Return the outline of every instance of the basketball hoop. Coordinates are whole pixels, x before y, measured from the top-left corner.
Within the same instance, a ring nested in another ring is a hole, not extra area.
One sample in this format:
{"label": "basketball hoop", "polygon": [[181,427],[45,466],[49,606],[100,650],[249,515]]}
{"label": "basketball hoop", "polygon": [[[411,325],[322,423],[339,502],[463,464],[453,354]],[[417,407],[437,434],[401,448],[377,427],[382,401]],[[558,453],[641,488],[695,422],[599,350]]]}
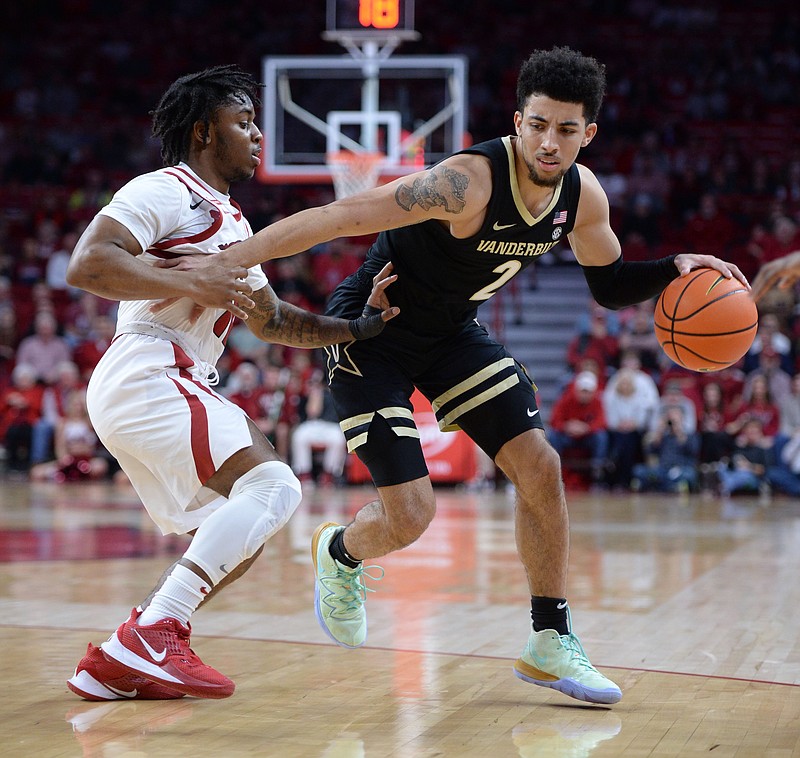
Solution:
{"label": "basketball hoop", "polygon": [[326,159],[333,181],[336,198],[341,199],[374,187],[378,184],[382,162],[385,157],[381,152],[356,152],[345,150],[326,154]]}

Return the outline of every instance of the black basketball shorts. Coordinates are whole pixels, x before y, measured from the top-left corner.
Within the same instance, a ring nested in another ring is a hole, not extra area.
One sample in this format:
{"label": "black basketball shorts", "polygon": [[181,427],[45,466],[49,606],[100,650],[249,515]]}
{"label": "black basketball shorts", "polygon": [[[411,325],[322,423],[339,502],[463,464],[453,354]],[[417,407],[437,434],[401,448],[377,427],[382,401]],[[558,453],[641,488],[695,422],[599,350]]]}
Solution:
{"label": "black basketball shorts", "polygon": [[421,478],[428,474],[418,431],[414,422],[411,398],[415,387],[430,400],[441,431],[462,430],[493,459],[504,444],[525,431],[543,427],[535,395],[536,388],[524,368],[476,322],[471,322],[462,332],[439,342],[421,347],[412,341],[396,339],[389,329],[374,339],[326,347],[328,376],[334,402],[350,452],[355,452],[368,468],[376,486],[389,486]]}

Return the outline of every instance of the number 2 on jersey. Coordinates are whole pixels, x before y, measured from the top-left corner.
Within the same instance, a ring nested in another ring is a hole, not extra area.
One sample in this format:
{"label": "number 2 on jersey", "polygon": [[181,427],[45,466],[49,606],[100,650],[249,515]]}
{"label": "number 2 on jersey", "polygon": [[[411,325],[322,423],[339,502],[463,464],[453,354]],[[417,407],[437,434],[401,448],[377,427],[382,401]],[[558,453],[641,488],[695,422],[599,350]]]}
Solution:
{"label": "number 2 on jersey", "polygon": [[471,296],[469,300],[476,301],[484,301],[490,298],[505,284],[514,276],[518,273],[522,266],[521,262],[516,260],[510,260],[493,269],[494,273],[501,274],[498,278]]}

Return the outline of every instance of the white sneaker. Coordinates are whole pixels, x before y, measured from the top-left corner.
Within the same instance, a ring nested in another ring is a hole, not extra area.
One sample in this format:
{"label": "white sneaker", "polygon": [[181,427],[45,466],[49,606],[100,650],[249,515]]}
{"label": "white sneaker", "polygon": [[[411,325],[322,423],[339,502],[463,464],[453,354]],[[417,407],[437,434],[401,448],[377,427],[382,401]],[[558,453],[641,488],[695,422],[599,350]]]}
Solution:
{"label": "white sneaker", "polygon": [[514,665],[514,672],[517,677],[527,682],[554,689],[579,700],[595,703],[611,704],[620,701],[622,694],[619,687],[595,669],[588,659],[579,640],[574,634],[560,635],[554,630],[544,630],[539,632],[532,631],[527,644],[521,656]]}

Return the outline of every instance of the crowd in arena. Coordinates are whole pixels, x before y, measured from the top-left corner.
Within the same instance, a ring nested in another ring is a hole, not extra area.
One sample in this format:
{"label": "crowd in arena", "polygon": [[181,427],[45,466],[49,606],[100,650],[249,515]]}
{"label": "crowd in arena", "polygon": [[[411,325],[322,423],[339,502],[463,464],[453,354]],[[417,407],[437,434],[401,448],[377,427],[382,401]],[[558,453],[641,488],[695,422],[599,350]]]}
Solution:
{"label": "crowd in arena", "polygon": [[[20,476],[56,480],[119,476],[118,468],[93,435],[81,397],[94,366],[113,337],[116,304],[66,286],[66,265],[85,225],[126,180],[161,165],[147,115],[164,83],[198,65],[234,61],[257,74],[263,55],[340,54],[335,45],[321,41],[325,3],[303,14],[246,0],[226,10],[226,25],[215,24],[210,1],[168,4],[144,2],[113,9],[92,0],[60,0],[56,8],[5,6],[2,22],[21,31],[3,44],[0,80],[0,438],[6,470]],[[685,250],[715,254],[736,264],[751,278],[763,263],[800,248],[800,111],[795,94],[800,88],[800,15],[792,3],[779,1],[759,10],[721,0],[702,4],[640,0],[581,1],[559,12],[495,0],[479,25],[453,27],[445,21],[464,11],[454,0],[418,5],[416,25],[423,37],[397,54],[461,54],[469,58],[471,138],[476,142],[511,131],[516,69],[531,47],[526,29],[552,29],[536,36],[536,46],[571,45],[607,64],[610,87],[601,115],[599,137],[581,156],[606,188],[625,259],[643,260]],[[651,304],[614,313],[591,307],[564,355],[569,378],[550,415],[551,439],[564,455],[565,472],[582,460],[595,486],[731,493],[743,489],[800,493],[800,326],[795,293],[775,293],[762,303],[759,334],[742,362],[721,372],[694,375],[666,362],[653,336]],[[321,377],[321,354],[262,344],[242,328],[234,330],[219,368],[222,391],[243,406],[300,475],[311,475],[311,454],[335,422]],[[358,267],[369,240],[340,240],[264,267],[280,298],[319,311],[334,285]],[[333,197],[330,186],[284,187],[253,182],[232,188],[255,231],[289,213]],[[333,440],[322,464],[314,457],[313,466],[325,482],[343,481],[344,452]],[[303,422],[316,422],[316,436],[297,432]],[[476,15],[489,3],[473,3]]]}

